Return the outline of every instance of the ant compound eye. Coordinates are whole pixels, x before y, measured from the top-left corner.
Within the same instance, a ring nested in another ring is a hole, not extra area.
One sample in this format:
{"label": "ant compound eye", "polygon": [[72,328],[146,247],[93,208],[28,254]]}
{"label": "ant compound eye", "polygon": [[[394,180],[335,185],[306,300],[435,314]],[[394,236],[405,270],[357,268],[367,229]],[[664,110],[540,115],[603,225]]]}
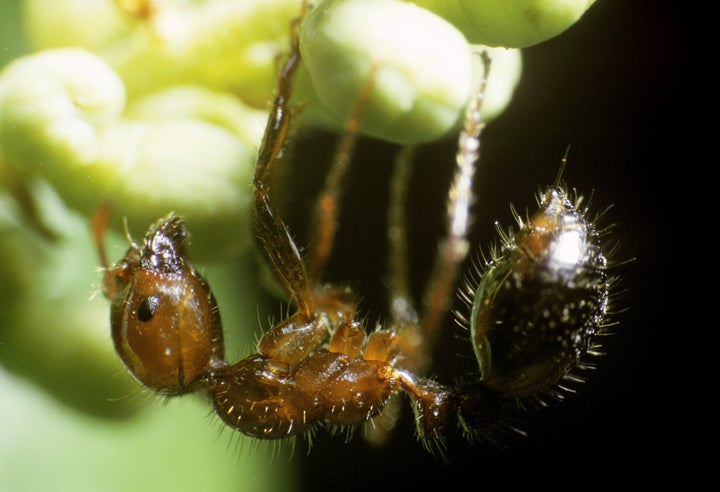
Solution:
{"label": "ant compound eye", "polygon": [[554,386],[562,379],[573,379],[569,372],[581,365],[579,360],[592,348],[591,339],[601,330],[606,309],[610,282],[606,270],[606,260],[601,250],[595,229],[560,188],[552,188],[542,196],[540,208],[527,222],[518,219],[520,230],[515,236],[501,232],[502,244],[499,253],[494,255],[475,290],[470,325],[474,350],[479,363],[484,384],[502,395],[515,397],[536,396],[541,393],[559,396]]}
{"label": "ant compound eye", "polygon": [[137,317],[139,321],[144,322],[150,321],[153,317],[157,311],[160,301],[159,296],[150,296],[143,299],[139,304],[137,311]]}

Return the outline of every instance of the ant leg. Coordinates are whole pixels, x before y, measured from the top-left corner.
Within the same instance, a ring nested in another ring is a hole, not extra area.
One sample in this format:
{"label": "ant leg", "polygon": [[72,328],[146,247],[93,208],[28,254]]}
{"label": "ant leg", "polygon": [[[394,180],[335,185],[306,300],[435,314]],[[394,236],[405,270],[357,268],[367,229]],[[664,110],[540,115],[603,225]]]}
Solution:
{"label": "ant leg", "polygon": [[109,206],[104,206],[97,209],[93,215],[91,222],[91,230],[94,242],[99,255],[102,268],[106,270],[109,268],[109,264],[105,244],[105,234],[107,230],[110,214]]}
{"label": "ant leg", "polygon": [[[406,199],[414,146],[407,146],[402,148],[395,162],[391,180],[388,219],[388,236],[390,280],[390,304],[391,330],[377,332],[370,334],[365,352],[365,358],[385,360],[392,364],[396,356],[402,353],[402,359],[397,361],[397,365],[403,367],[415,367],[419,365],[415,359],[419,354],[421,339],[418,328],[418,315],[410,294],[406,218]],[[401,400],[398,395],[393,395],[365,433],[366,440],[375,445],[381,445],[385,443],[390,432],[396,425],[401,413]]]}
{"label": "ant leg", "polygon": [[482,104],[490,62],[488,55],[484,51],[482,57],[483,71],[481,80],[474,96],[467,108],[464,128],[460,135],[456,157],[456,168],[447,201],[447,228],[444,238],[439,244],[435,262],[422,299],[423,312],[419,318],[409,291],[406,216],[405,212],[412,148],[403,149],[396,162],[391,185],[391,207],[389,213],[389,237],[391,280],[391,313],[394,325],[401,333],[402,366],[416,373],[423,373],[430,365],[430,353],[435,343],[439,329],[449,309],[461,265],[469,250],[467,235],[470,224],[469,210],[472,200],[472,184],[479,153],[480,142],[479,138],[482,128],[480,109]]}
{"label": "ant leg", "polygon": [[125,257],[115,265],[111,266],[108,259],[106,250],[105,239],[112,212],[112,206],[106,201],[96,209],[91,220],[91,232],[104,274],[102,281],[102,293],[108,300],[114,300],[130,280],[138,264],[141,247],[135,243],[126,231],[127,237],[130,247]]}
{"label": "ant leg", "polygon": [[415,149],[413,145],[402,149],[396,160],[391,180],[390,203],[388,218],[388,236],[390,277],[390,311],[392,319],[392,325],[401,333],[400,350],[404,356],[401,366],[410,368],[425,367],[416,358],[423,355],[419,349],[422,344],[422,338],[418,328],[418,312],[411,297],[409,276],[406,214],[408,183],[410,178],[412,158]]}
{"label": "ant leg", "polygon": [[314,208],[310,236],[310,246],[309,269],[312,280],[316,282],[320,278],[332,250],[338,225],[338,203],[340,202],[344,181],[353,151],[357,141],[360,124],[369,102],[373,89],[376,69],[374,67],[362,87],[357,100],[347,121],[323,188]]}
{"label": "ant leg", "polygon": [[292,117],[288,104],[291,94],[291,81],[300,61],[298,30],[299,24],[304,15],[306,6],[304,1],[301,13],[292,26],[292,38],[291,51],[278,76],[278,90],[269,117],[259,152],[253,181],[254,217],[254,226],[259,247],[278,281],[306,319],[311,321],[315,308],[312,293],[309,284],[305,265],[301,255],[284,222],[272,205],[269,186],[267,180],[270,169],[275,160],[280,158],[287,139]]}
{"label": "ant leg", "polygon": [[407,146],[402,149],[396,161],[391,180],[391,187],[388,220],[388,230],[390,277],[391,314],[395,322],[401,325],[417,325],[418,317],[410,292],[409,281],[406,208],[408,184],[410,177],[410,166],[415,146]]}
{"label": "ant leg", "polygon": [[[393,345],[401,356],[397,366],[408,371],[399,370],[402,387],[414,402],[418,436],[426,447],[441,451],[443,447],[442,435],[454,402],[447,389],[430,380],[418,379],[410,374],[423,374],[430,365],[432,348],[443,320],[448,311],[461,265],[469,249],[467,235],[470,223],[469,211],[472,198],[472,184],[479,153],[479,138],[481,130],[480,112],[490,61],[484,52],[482,60],[484,70],[477,90],[467,109],[465,126],[459,138],[456,160],[457,165],[448,195],[447,210],[448,223],[445,238],[440,242],[434,266],[424,294],[422,318],[418,316],[409,288],[406,206],[413,147],[407,147],[399,154],[392,177],[388,235],[391,285],[390,290],[392,325],[398,335],[374,340],[374,334],[369,338],[365,357],[376,352],[383,354],[382,343]],[[382,443],[397,419],[398,403],[396,397],[386,405],[376,425],[366,434],[371,442]]]}
{"label": "ant leg", "polygon": [[[477,89],[466,111],[465,126],[459,137],[456,167],[447,202],[447,227],[444,239],[439,244],[435,262],[422,301],[422,311],[419,327],[422,344],[419,348],[420,360],[429,361],[430,353],[438,336],[438,331],[451,305],[460,267],[469,252],[468,232],[471,221],[470,207],[473,200],[472,186],[480,149],[480,134],[483,127],[481,119],[481,111],[491,60],[487,52],[481,52],[482,73]],[[422,371],[425,367],[413,368]]]}

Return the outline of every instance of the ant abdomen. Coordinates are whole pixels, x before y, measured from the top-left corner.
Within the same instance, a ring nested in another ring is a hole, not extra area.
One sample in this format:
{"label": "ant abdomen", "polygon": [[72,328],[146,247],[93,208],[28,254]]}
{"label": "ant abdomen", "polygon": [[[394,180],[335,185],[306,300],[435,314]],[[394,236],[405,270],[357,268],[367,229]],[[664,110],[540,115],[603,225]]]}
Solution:
{"label": "ant abdomen", "polygon": [[111,321],[113,343],[121,359],[133,376],[146,386],[162,394],[175,395],[192,391],[197,380],[211,368],[223,365],[224,349],[221,322],[216,302],[207,283],[185,259],[184,244],[188,234],[183,218],[171,215],[155,223],[146,235],[142,246],[132,244],[125,256],[115,268],[107,270],[103,281],[105,293],[112,298]]}
{"label": "ant abdomen", "polygon": [[585,210],[578,210],[579,199],[575,205],[559,186],[547,190],[540,199],[540,209],[525,222],[518,217],[520,228],[515,237],[501,232],[502,240],[500,251],[493,255],[473,294],[470,328],[474,351],[480,366],[482,385],[504,397],[525,397],[546,393],[557,396],[556,385],[581,363],[581,358],[592,346],[593,337],[601,330],[606,309],[610,281],[606,269],[606,260],[599,243],[599,234],[584,216]]}

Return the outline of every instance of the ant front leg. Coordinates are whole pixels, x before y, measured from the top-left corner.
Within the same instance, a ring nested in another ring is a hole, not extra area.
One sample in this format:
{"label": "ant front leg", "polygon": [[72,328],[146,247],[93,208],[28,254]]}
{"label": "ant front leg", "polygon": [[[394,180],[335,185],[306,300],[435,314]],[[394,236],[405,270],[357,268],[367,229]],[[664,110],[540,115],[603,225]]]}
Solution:
{"label": "ant front leg", "polygon": [[302,314],[309,320],[314,312],[314,308],[305,265],[298,249],[286,225],[273,206],[267,181],[272,164],[279,159],[286,144],[292,118],[292,112],[288,106],[291,93],[291,81],[300,62],[299,42],[297,33],[300,18],[293,25],[291,52],[278,77],[278,90],[269,117],[259,152],[253,182],[254,225],[259,248],[263,253],[276,278]]}
{"label": "ant front leg", "polygon": [[328,324],[316,318],[316,293],[313,279],[308,276],[307,268],[298,248],[287,227],[272,203],[268,179],[273,163],[279,159],[286,144],[292,121],[292,111],[288,106],[291,95],[292,80],[300,62],[298,28],[307,7],[303,3],[303,11],[293,24],[291,50],[278,76],[278,87],[259,152],[253,183],[254,225],[258,245],[275,277],[298,309],[297,313],[282,323],[272,328],[261,340],[258,347],[259,353],[265,355],[274,361],[292,366],[304,358],[328,337]]}
{"label": "ant front leg", "polygon": [[[332,419],[341,424],[357,422],[357,412],[351,412],[352,398],[345,395],[356,387],[347,388],[338,383],[349,373],[374,372],[372,367],[357,369],[354,361],[364,341],[364,335],[355,320],[355,304],[348,290],[317,285],[320,266],[314,268],[312,278],[308,275],[306,265],[286,225],[272,203],[268,179],[273,164],[279,159],[286,144],[292,120],[292,112],[288,106],[291,95],[292,80],[300,62],[298,29],[302,16],[293,24],[291,51],[279,74],[277,94],[268,121],[259,154],[254,177],[254,224],[259,247],[276,278],[298,310],[287,319],[272,327],[259,341],[257,354],[207,375],[205,386],[211,395],[217,413],[227,424],[248,435],[264,439],[278,439],[292,436],[309,430],[318,419]],[[374,393],[375,386],[350,394],[364,406],[365,401],[383,401],[387,385],[382,387],[379,396]],[[358,410],[366,420],[368,411],[362,408]],[[367,394],[367,398],[360,400],[360,395]]]}
{"label": "ant front leg", "polygon": [[310,284],[305,263],[285,223],[277,212],[271,200],[268,178],[273,164],[279,159],[286,144],[292,120],[292,112],[288,106],[291,94],[291,82],[300,62],[299,44],[297,30],[305,8],[303,4],[303,12],[293,25],[291,50],[278,76],[278,89],[268,120],[258,156],[253,183],[254,228],[259,248],[278,282],[298,309],[296,313],[270,329],[259,341],[257,354],[209,374],[205,381],[205,388],[210,394],[217,414],[228,425],[249,436],[264,439],[280,439],[296,435],[310,429],[320,416],[312,395],[295,383],[299,365],[329,337],[329,326],[326,319],[317,319],[314,289]]}
{"label": "ant front leg", "polygon": [[[333,426],[349,426],[365,422],[379,413],[392,395],[405,388],[415,400],[423,400],[422,383],[394,368],[394,363],[399,351],[398,336],[394,330],[380,330],[367,337],[365,328],[356,318],[356,303],[351,293],[345,288],[320,284],[319,278],[334,241],[337,203],[342,180],[357,126],[357,117],[348,124],[355,129],[346,133],[317,210],[313,243],[310,274],[288,229],[272,204],[267,179],[273,162],[278,159],[286,142],[292,115],[288,107],[291,91],[291,81],[299,63],[298,32],[294,30],[292,50],[278,78],[278,91],[259,154],[254,181],[255,224],[259,245],[276,277],[298,309],[295,314],[271,328],[259,341],[258,354],[212,372],[205,380],[205,386],[211,395],[217,413],[227,424],[248,435],[264,439],[277,439],[290,437],[309,430],[318,420]],[[370,90],[368,86],[358,105],[364,105]]]}

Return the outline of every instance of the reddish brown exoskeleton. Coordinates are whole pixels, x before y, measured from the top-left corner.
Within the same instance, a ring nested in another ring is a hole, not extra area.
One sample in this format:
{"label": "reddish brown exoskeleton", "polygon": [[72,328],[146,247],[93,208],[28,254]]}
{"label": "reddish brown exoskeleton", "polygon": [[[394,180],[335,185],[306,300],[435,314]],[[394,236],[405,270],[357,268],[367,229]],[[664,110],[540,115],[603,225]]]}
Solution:
{"label": "reddish brown exoskeleton", "polygon": [[[323,283],[320,277],[335,239],[337,198],[365,96],[343,139],[343,145],[316,207],[310,254],[304,258],[271,200],[269,174],[286,145],[293,115],[289,105],[293,77],[301,61],[295,25],[291,51],[280,72],[277,92],[258,156],[253,183],[254,230],[266,262],[296,311],[262,335],[255,354],[232,364],[225,359],[220,314],[208,284],[193,267],[183,248],[188,233],[183,218],[172,213],[152,226],[140,245],[132,243],[125,257],[111,269],[105,259],[102,244],[103,220],[96,221],[95,233],[105,268],[104,294],[112,300],[111,327],[116,350],[129,371],[144,385],[166,396],[196,391],[206,392],[220,418],[234,429],[258,439],[282,439],[305,433],[321,422],[333,426],[355,426],[377,417],[397,393],[404,392],[412,402],[419,438],[429,449],[441,449],[447,428],[457,426],[471,439],[484,437],[509,423],[502,416],[513,412],[518,399],[558,394],[564,380],[577,379],[573,372],[594,347],[593,339],[604,327],[610,283],[597,230],[557,182],[541,195],[539,212],[520,223],[518,235],[503,234],[501,247],[486,264],[477,281],[470,279],[460,294],[472,308],[459,318],[469,327],[480,372],[456,385],[442,384],[425,376],[432,364],[430,352],[454,296],[459,271],[470,248],[467,240],[474,169],[479,156],[480,112],[490,61],[483,56],[483,77],[469,107],[458,145],[455,175],[447,196],[447,231],[438,245],[436,261],[419,310],[407,294],[404,261],[405,224],[402,213],[391,213],[391,320],[383,327],[370,332],[361,320],[354,295],[349,289]],[[401,202],[407,186],[407,159],[400,159],[394,180],[394,202]]]}

